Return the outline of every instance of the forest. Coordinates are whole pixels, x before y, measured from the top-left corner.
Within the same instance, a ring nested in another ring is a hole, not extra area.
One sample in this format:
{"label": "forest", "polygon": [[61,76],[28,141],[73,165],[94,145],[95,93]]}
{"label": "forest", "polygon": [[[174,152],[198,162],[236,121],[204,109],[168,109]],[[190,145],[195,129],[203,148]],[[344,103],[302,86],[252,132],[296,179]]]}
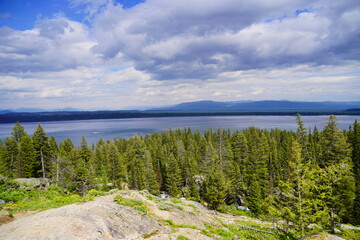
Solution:
{"label": "forest", "polygon": [[84,195],[91,189],[108,189],[112,188],[146,190],[158,196],[162,190],[174,197],[181,197],[202,202],[210,208],[222,211],[235,202],[250,209],[252,215],[276,222],[281,222],[284,229],[289,225],[298,232],[299,236],[303,236],[315,228],[325,229],[332,233],[341,222],[360,226],[360,124],[356,121],[346,130],[338,130],[336,117],[331,115],[323,129],[306,129],[300,115],[296,115],[298,127],[296,131],[276,129],[267,130],[252,127],[241,130],[219,129],[209,129],[202,132],[189,129],[171,129],[160,133],[156,132],[142,136],[135,135],[129,139],[117,138],[105,141],[100,138],[96,145],[88,145],[84,136],[79,146],[75,146],[69,137],[58,144],[53,136],[48,136],[39,123],[31,137],[18,121],[14,126],[10,136],[0,142],[0,174],[9,178],[49,178],[53,184],[68,191]]}
{"label": "forest", "polygon": [[28,122],[57,121],[82,120],[99,119],[143,118],[166,117],[197,116],[242,116],[255,115],[272,116],[276,115],[281,116],[293,116],[297,113],[301,113],[301,115],[308,115],[312,116],[317,115],[360,115],[360,109],[354,108],[355,109],[339,110],[299,110],[301,111],[293,110],[215,110],[191,110],[187,111],[179,110],[181,111],[173,110],[148,110],[142,111],[136,110],[104,111],[70,111],[48,112],[14,112],[0,113],[0,122],[3,123]]}

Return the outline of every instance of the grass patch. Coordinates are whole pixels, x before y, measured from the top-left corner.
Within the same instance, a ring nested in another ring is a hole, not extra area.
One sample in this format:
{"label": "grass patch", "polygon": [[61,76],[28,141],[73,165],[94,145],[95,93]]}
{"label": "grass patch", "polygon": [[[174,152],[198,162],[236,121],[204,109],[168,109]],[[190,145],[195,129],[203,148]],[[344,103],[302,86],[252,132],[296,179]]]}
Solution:
{"label": "grass patch", "polygon": [[[224,229],[215,227],[209,224],[205,223],[205,226],[206,228],[211,234],[216,235],[222,237],[222,239],[227,239],[231,240],[235,237],[234,233],[230,232],[231,231],[227,231]],[[205,235],[207,235],[206,233]]]}
{"label": "grass patch", "polygon": [[152,201],[154,199],[152,195],[146,195],[146,197],[147,199]]}
{"label": "grass patch", "polygon": [[[174,202],[170,200],[170,201],[166,199],[155,199],[154,202],[158,205],[156,206],[160,209],[158,210],[169,211],[170,211],[175,208],[180,209],[178,210],[183,210],[185,209],[181,206],[173,203]],[[179,200],[180,202],[182,201],[180,200]]]}
{"label": "grass patch", "polygon": [[120,205],[127,206],[128,206],[138,211],[142,212],[146,214],[148,213],[148,209],[143,201],[139,200],[132,199],[126,198],[120,195],[116,195],[114,199],[114,203],[115,202]]}
{"label": "grass patch", "polygon": [[344,238],[347,239],[356,240],[360,239],[360,230],[354,229],[341,229],[341,233],[339,235]]}
{"label": "grass patch", "polygon": [[57,187],[51,187],[47,190],[34,189],[26,190],[18,187],[20,186],[7,183],[1,185],[0,198],[4,200],[7,204],[0,205],[0,209],[8,210],[10,214],[13,214],[22,211],[41,211],[45,210],[75,203],[87,202],[93,200],[94,197],[99,195],[101,191],[92,192],[84,197],[82,197],[76,194],[67,194],[63,192],[61,188]]}
{"label": "grass patch", "polygon": [[271,231],[272,224],[262,224],[256,223],[249,221],[235,220],[235,221],[237,224],[246,226],[256,228],[262,230],[269,231],[269,230]]}
{"label": "grass patch", "polygon": [[186,228],[197,229],[198,231],[198,228],[192,225],[186,225],[182,224],[178,225],[174,223],[173,222],[172,220],[168,219],[167,220],[163,220],[164,224],[169,226],[173,228]]}
{"label": "grass patch", "polygon": [[191,204],[184,204],[182,205],[187,206],[193,208],[194,211],[196,212],[198,210],[197,207]]}
{"label": "grass patch", "polygon": [[178,235],[177,238],[177,240],[190,240],[190,239],[182,235]]}
{"label": "grass patch", "polygon": [[146,239],[156,235],[159,233],[157,229],[156,231],[152,232],[149,234],[143,234],[143,238]]}
{"label": "grass patch", "polygon": [[173,198],[169,200],[175,204],[179,204],[183,202],[181,200],[176,198]]}
{"label": "grass patch", "polygon": [[[220,220],[221,219],[215,218],[225,227],[223,228],[218,228],[213,226],[209,224],[205,224],[206,230],[202,230],[203,234],[213,238],[218,236],[222,239],[229,240],[230,240],[237,236],[241,239],[267,240],[273,240],[278,239],[281,237],[276,233],[271,230],[273,229],[264,228],[266,229],[261,229],[256,225],[254,224],[250,226],[255,229],[262,230],[270,232],[272,232],[275,234],[270,234],[256,231],[254,230],[242,228],[240,226],[233,224],[226,224]],[[246,224],[241,224],[244,225]]]}

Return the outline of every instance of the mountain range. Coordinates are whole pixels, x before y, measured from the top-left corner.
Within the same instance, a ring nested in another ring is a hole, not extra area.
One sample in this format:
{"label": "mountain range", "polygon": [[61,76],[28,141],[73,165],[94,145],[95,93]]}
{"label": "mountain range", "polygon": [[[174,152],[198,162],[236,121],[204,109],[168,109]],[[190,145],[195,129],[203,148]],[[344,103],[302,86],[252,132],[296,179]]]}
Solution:
{"label": "mountain range", "polygon": [[[228,112],[239,111],[263,111],[267,112],[274,111],[348,111],[360,111],[360,101],[335,102],[335,101],[310,102],[302,101],[274,100],[250,101],[234,101],[222,102],[209,100],[203,101],[187,102],[174,105],[158,107],[141,107],[127,108],[121,111],[134,111],[132,110],[149,112],[158,111],[217,111],[221,112],[224,111]],[[89,112],[89,110],[84,110],[68,107],[70,108],[53,109],[29,108],[7,109],[0,109],[0,114],[21,113],[31,113],[54,112]],[[105,111],[104,110],[94,111],[93,112]]]}
{"label": "mountain range", "polygon": [[318,111],[341,110],[360,109],[360,101],[338,102],[331,101],[315,102],[296,101],[278,100],[249,101],[240,101],[220,102],[208,100],[208,101],[187,102],[175,105],[151,109],[151,110],[156,111],[280,111],[278,110],[285,111]]}

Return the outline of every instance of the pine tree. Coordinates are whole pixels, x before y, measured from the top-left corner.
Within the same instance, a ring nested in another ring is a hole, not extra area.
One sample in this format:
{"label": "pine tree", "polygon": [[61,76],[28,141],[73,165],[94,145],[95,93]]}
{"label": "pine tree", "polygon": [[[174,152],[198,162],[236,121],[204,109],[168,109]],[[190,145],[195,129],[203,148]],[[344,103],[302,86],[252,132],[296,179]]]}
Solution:
{"label": "pine tree", "polygon": [[355,193],[354,206],[353,213],[352,222],[357,225],[360,225],[360,124],[356,120],[353,125],[353,127],[350,131],[349,135],[349,139],[352,147],[352,155],[353,171],[355,179]]}
{"label": "pine tree", "polygon": [[166,174],[166,189],[170,195],[174,197],[178,197],[181,192],[182,183],[181,172],[178,162],[172,153],[168,157],[167,161]]}
{"label": "pine tree", "polygon": [[57,180],[58,186],[71,189],[76,188],[76,151],[72,142],[71,139],[67,138],[64,141],[59,144],[58,162],[59,167],[58,169],[59,171],[57,176],[58,180],[58,182]]}
{"label": "pine tree", "polygon": [[132,188],[141,190],[143,189],[147,189],[153,193],[157,193],[158,185],[157,186],[156,175],[152,163],[151,155],[147,148],[143,139],[138,136],[134,136],[128,141],[130,142],[128,148],[126,152],[126,156],[128,165],[128,172],[130,176],[129,182]]}
{"label": "pine tree", "polygon": [[296,119],[298,126],[296,133],[296,137],[298,142],[299,143],[302,150],[302,156],[306,159],[310,159],[310,157],[308,147],[308,137],[307,132],[304,126],[304,124],[301,118],[301,116],[302,115],[298,114],[296,115]]}
{"label": "pine tree", "polygon": [[2,148],[1,160],[0,165],[1,174],[3,174],[3,175],[11,178],[15,177],[15,167],[17,160],[18,162],[19,154],[19,147],[20,143],[17,142],[15,137],[10,138],[6,137],[3,145]]}
{"label": "pine tree", "polygon": [[144,189],[147,189],[150,193],[155,195],[159,194],[159,186],[152,162],[151,154],[149,150],[146,150],[145,153],[144,171],[145,175],[145,184]]}
{"label": "pine tree", "polygon": [[110,181],[116,184],[118,185],[116,186],[121,186],[121,182],[125,182],[126,171],[126,167],[123,159],[114,143],[109,141],[107,144],[106,151],[106,158],[105,163],[107,163],[106,171],[107,175],[108,176]]}
{"label": "pine tree", "polygon": [[50,153],[49,148],[48,138],[46,135],[45,131],[39,123],[35,129],[33,137],[32,137],[35,149],[35,153],[38,164],[38,166],[35,166],[35,172],[40,173],[43,178],[47,177],[49,169],[50,163],[49,157]]}
{"label": "pine tree", "polygon": [[329,223],[330,231],[334,233],[335,228],[342,218],[343,220],[348,221],[347,216],[350,216],[352,210],[354,194],[354,178],[351,171],[352,169],[350,157],[350,145],[347,143],[345,135],[337,128],[337,120],[335,116],[331,116],[321,135],[321,142],[320,142],[322,151],[321,153],[319,165],[322,171],[321,176],[322,185],[325,186],[321,195],[327,206],[330,221]]}
{"label": "pine tree", "polygon": [[17,177],[26,178],[34,177],[33,176],[33,170],[35,166],[36,163],[35,158],[35,149],[32,140],[29,136],[25,135],[21,137],[20,144],[19,158],[17,162],[16,167]]}
{"label": "pine tree", "polygon": [[27,135],[27,133],[25,131],[23,126],[17,121],[12,130],[11,135],[15,138],[18,143],[20,143],[21,138],[25,135]]}
{"label": "pine tree", "polygon": [[78,151],[75,167],[76,166],[75,170],[76,172],[76,179],[77,187],[78,191],[80,191],[82,195],[85,195],[87,192],[92,179],[91,162],[92,154],[91,150],[87,144],[85,137],[82,137],[79,150]]}
{"label": "pine tree", "polygon": [[58,150],[58,146],[56,141],[54,137],[52,136],[51,136],[48,141],[49,151],[49,163],[50,161],[49,168],[50,172],[49,174],[55,181],[56,185],[58,185],[58,179],[60,168],[59,163]]}
{"label": "pine tree", "polygon": [[218,165],[215,165],[215,166],[207,177],[204,183],[203,192],[203,196],[204,200],[208,202],[212,208],[219,210],[222,210],[225,205],[225,204],[224,200],[227,193],[228,187],[228,185],[225,177],[224,174]]}
{"label": "pine tree", "polygon": [[250,129],[249,147],[250,154],[249,155],[249,160],[246,167],[246,192],[245,199],[249,208],[256,214],[260,214],[262,211],[261,206],[269,191],[269,179],[268,170],[269,148],[268,139],[264,131],[260,131],[254,128]]}
{"label": "pine tree", "polygon": [[295,140],[292,147],[292,157],[289,162],[290,172],[289,180],[280,182],[280,188],[282,191],[280,198],[282,205],[280,208],[283,213],[282,217],[293,224],[292,227],[295,227],[300,233],[300,237],[305,236],[306,226],[312,222],[312,214],[314,214],[315,208],[313,204],[313,197],[312,193],[314,184],[314,171],[317,171],[311,167],[311,162],[303,159],[301,145]]}

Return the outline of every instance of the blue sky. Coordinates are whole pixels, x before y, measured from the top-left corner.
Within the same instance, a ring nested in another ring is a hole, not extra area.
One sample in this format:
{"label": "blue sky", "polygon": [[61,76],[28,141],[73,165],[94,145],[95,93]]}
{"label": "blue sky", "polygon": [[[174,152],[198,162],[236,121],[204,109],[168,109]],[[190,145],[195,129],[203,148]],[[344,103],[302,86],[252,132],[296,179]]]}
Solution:
{"label": "blue sky", "polygon": [[122,109],[134,106],[155,106],[210,99],[220,101],[283,99],[307,101],[360,101],[360,4],[358,0],[339,1],[313,0],[276,0],[270,2],[266,0],[226,0],[222,1],[208,0],[151,0],[143,1],[121,0],[1,0],[0,5],[0,109],[28,107],[48,109],[70,107],[85,109]]}

